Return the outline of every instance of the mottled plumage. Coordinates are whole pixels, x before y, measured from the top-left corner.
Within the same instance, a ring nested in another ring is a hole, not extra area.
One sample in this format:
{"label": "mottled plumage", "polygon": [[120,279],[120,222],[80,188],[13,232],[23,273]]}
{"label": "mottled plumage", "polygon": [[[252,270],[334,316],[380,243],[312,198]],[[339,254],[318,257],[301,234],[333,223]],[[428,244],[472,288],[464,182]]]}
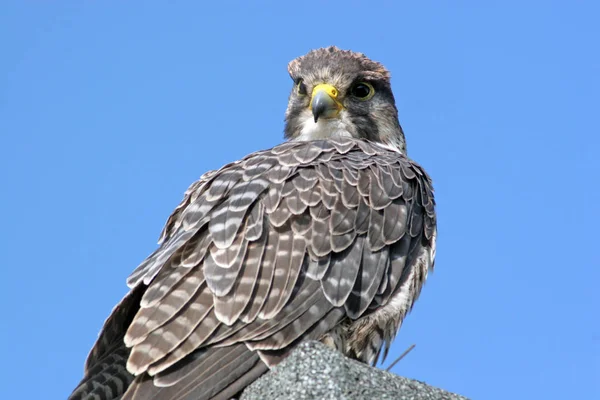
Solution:
{"label": "mottled plumage", "polygon": [[[286,115],[286,137],[291,140],[271,149],[258,152],[206,174],[186,191],[184,199],[167,221],[158,248],[127,279],[132,290],[111,313],[87,361],[85,377],[69,399],[229,399],[288,354],[299,341],[318,339],[363,362],[374,364],[383,348],[385,355],[403,319],[412,306],[434,262],[436,225],[432,185],[423,169],[406,157],[404,136],[398,122],[387,70],[360,54],[329,48],[314,51],[290,63],[289,70],[295,83]],[[352,99],[352,93],[365,93],[352,88],[359,82],[365,82],[376,91],[369,100]],[[320,84],[334,85],[335,91],[323,86],[333,98],[329,99],[318,93]]]}

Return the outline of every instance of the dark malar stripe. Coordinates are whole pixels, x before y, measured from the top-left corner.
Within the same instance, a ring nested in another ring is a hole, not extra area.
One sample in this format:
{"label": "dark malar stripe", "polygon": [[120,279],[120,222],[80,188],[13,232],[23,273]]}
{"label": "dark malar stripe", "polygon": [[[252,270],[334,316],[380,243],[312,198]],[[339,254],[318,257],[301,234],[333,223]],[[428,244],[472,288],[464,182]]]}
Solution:
{"label": "dark malar stripe", "polygon": [[377,124],[374,118],[369,115],[361,115],[359,116],[351,116],[351,120],[355,127],[357,132],[361,139],[366,139],[370,141],[379,142],[379,129]]}

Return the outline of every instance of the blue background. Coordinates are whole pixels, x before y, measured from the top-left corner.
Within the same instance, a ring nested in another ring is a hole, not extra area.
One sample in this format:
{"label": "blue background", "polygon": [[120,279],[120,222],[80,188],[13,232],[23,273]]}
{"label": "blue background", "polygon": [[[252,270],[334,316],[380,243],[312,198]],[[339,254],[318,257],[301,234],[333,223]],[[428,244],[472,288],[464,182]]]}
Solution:
{"label": "blue background", "polygon": [[600,398],[599,258],[598,254],[599,192],[600,31],[598,2],[568,1],[275,2],[246,5],[241,2],[183,2],[3,1],[0,12],[0,229],[1,262],[0,399],[65,399],[81,377],[84,360],[106,316],[126,291],[125,277],[153,249],[164,222],[189,184],[206,171],[282,141],[283,116],[291,83],[286,71],[287,62],[311,49],[332,44],[362,52],[384,63],[392,72],[400,118],[407,135],[409,155],[423,165],[435,180],[439,219],[437,268],[400,332],[386,365],[414,342],[417,346],[393,371],[477,399],[537,398],[552,399]]}

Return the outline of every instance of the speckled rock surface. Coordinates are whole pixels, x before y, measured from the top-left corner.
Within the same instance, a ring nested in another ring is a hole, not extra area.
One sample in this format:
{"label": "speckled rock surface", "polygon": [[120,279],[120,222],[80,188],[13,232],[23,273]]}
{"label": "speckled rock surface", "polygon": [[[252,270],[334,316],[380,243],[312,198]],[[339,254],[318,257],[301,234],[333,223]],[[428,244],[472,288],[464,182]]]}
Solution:
{"label": "speckled rock surface", "polygon": [[240,400],[311,400],[315,399],[332,400],[392,399],[407,400],[463,400],[467,398],[432,387],[420,382],[395,375],[382,370],[376,369],[347,358],[318,342],[308,342],[302,344],[284,361],[244,390]]}

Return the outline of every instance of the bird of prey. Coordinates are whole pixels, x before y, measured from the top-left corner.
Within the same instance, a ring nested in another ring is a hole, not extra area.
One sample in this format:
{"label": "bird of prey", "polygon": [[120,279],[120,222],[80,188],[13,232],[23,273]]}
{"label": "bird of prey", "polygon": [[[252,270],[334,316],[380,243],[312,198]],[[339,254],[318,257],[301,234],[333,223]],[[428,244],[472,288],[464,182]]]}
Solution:
{"label": "bird of prey", "polygon": [[84,377],[69,399],[122,400],[187,400],[230,399],[284,358],[302,341],[319,340],[352,358],[374,365],[386,353],[404,318],[417,299],[429,271],[434,267],[436,231],[435,205],[431,180],[423,169],[407,157],[405,140],[386,68],[362,54],[330,47],[314,50],[290,62],[288,68],[293,84],[285,117],[285,142],[270,149],[255,152],[216,171],[207,172],[185,192],[184,198],[166,222],[158,247],[127,279],[131,289],[109,316],[86,361]]}

